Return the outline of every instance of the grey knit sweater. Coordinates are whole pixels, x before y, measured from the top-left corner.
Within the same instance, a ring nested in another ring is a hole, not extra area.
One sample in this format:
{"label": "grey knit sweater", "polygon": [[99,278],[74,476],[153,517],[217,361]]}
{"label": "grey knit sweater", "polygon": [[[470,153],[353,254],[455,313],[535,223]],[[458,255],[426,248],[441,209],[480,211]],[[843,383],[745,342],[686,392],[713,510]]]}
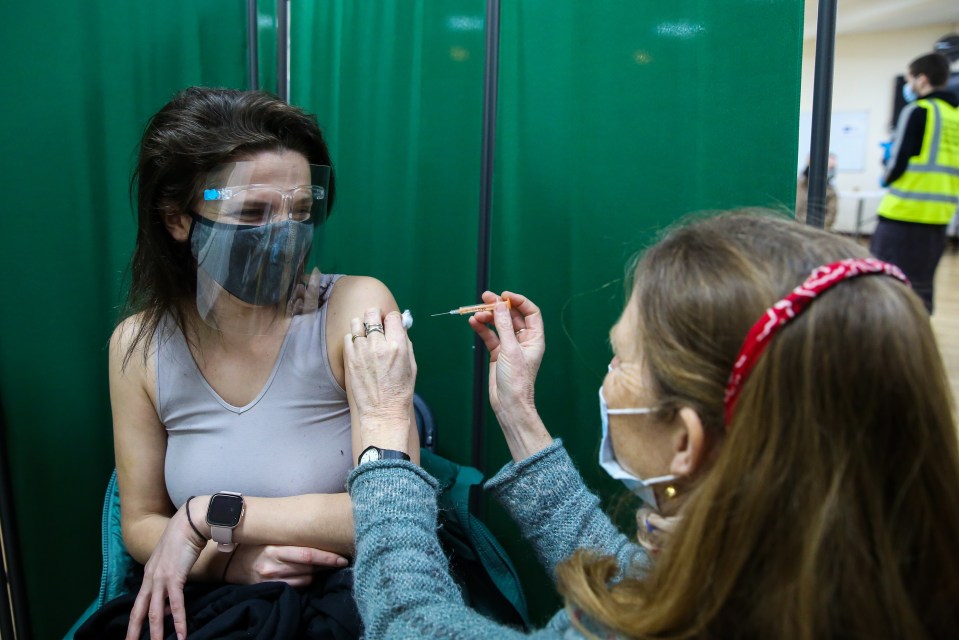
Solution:
{"label": "grey knit sweater", "polygon": [[[465,605],[458,587],[449,575],[448,564],[437,539],[437,482],[419,467],[409,462],[389,460],[363,464],[350,474],[347,487],[352,497],[357,544],[356,548],[354,593],[365,625],[366,638],[440,638],[509,640],[522,637],[578,639],[583,637],[572,624],[565,609],[557,613],[543,630],[527,634],[485,618]],[[650,560],[642,547],[632,543],[612,525],[600,508],[598,498],[589,492],[560,441],[516,464],[510,463],[484,485],[504,506],[534,548],[552,577],[556,567],[577,548],[586,547],[616,557],[625,575],[642,572]],[[608,635],[594,622],[582,618],[582,624],[602,637]]]}

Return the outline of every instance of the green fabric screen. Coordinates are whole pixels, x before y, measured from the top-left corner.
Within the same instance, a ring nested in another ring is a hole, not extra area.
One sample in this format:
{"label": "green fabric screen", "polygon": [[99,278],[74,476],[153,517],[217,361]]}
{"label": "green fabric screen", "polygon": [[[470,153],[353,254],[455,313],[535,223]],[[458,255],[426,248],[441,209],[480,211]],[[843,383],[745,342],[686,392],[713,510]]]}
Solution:
{"label": "green fabric screen", "polygon": [[246,83],[246,25],[244,3],[218,0],[174,0],[152,3],[107,0],[90,3],[7,3],[0,26],[0,44],[8,61],[0,72],[4,98],[0,104],[5,225],[0,235],[3,311],[0,315],[0,387],[8,422],[8,449],[34,639],[59,639],[97,594],[100,571],[100,514],[104,490],[114,464],[107,380],[107,342],[118,315],[123,296],[121,282],[133,247],[135,223],[128,194],[136,144],[148,118],[178,90],[195,83],[243,88]]}
{"label": "green fabric screen", "polygon": [[[603,474],[597,463],[600,428],[598,391],[611,356],[607,335],[626,299],[624,276],[629,258],[656,239],[661,230],[690,212],[746,206],[793,207],[802,33],[802,3],[789,0],[708,2],[703,0],[584,2],[573,0],[503,2],[496,165],[490,282],[494,290],[508,289],[528,293],[544,312],[548,346],[537,385],[537,406],[554,437],[562,437],[589,485],[600,491],[610,509],[623,487]],[[549,579],[522,544],[506,544],[529,586]],[[491,412],[485,450],[489,473],[510,458]],[[528,588],[531,609],[542,619],[561,605],[549,589]],[[517,531],[506,516],[491,510],[490,526],[502,540],[516,541]]]}
{"label": "green fabric screen", "polygon": [[[610,356],[606,335],[624,301],[624,263],[664,228],[688,212],[750,205],[781,206],[793,202],[803,3],[787,0],[708,2],[701,0],[582,3],[575,0],[528,0],[502,3],[498,121],[493,202],[490,282],[493,289],[526,292],[543,308],[549,345],[537,389],[538,406],[555,436],[562,436],[589,483],[609,498],[620,493],[596,466],[599,430],[597,391]],[[316,112],[332,143],[340,200],[327,228],[320,260],[324,269],[374,275],[391,287],[401,307],[410,307],[417,321],[411,332],[419,366],[418,389],[436,412],[440,453],[460,462],[470,460],[473,337],[462,319],[427,315],[475,300],[485,2],[315,0],[292,6],[291,99]],[[487,521],[505,544],[523,575],[532,612],[541,622],[560,605],[543,573],[507,517],[490,504]],[[485,471],[490,475],[510,458],[491,412],[485,436]]]}
{"label": "green fabric screen", "polygon": [[410,337],[415,341],[418,370],[418,388],[440,419],[439,446],[444,455],[460,463],[470,463],[473,334],[463,317],[432,317],[428,315],[471,303],[475,293],[484,46],[483,0],[395,2],[351,1],[293,3],[291,11],[291,101],[315,113],[330,145],[337,178],[337,201],[330,220],[321,228],[314,254],[323,271],[375,276],[391,289],[401,309],[410,308],[415,319]]}
{"label": "green fabric screen", "polygon": [[[492,288],[527,292],[544,310],[549,345],[537,390],[539,407],[554,435],[563,437],[590,485],[612,497],[617,485],[599,476],[595,462],[598,433],[597,389],[610,354],[605,335],[622,305],[624,262],[668,224],[692,210],[793,202],[803,3],[792,0],[708,0],[579,2],[572,0],[502,2],[498,127],[492,224]],[[113,464],[104,349],[118,312],[135,227],[127,192],[135,145],[147,118],[177,90],[191,84],[246,86],[245,9],[243,1],[179,0],[151,5],[111,1],[83,5],[22,3],[8,6],[0,39],[11,61],[2,74],[7,225],[1,235],[4,311],[0,320],[0,385],[9,423],[9,448],[35,637],[58,638],[94,596],[99,572],[99,516],[103,489]],[[419,364],[418,389],[436,413],[440,454],[463,463],[470,460],[473,335],[462,318],[427,316],[475,300],[485,6],[484,0],[302,0],[291,4],[291,101],[315,112],[330,142],[338,178],[338,202],[314,252],[323,270],[378,276],[417,320],[411,332]],[[541,623],[559,604],[538,565],[498,507],[489,504],[487,522],[505,544],[524,578],[532,613]],[[275,3],[259,0],[260,82],[275,90]],[[489,475],[509,458],[492,414],[486,432],[485,470]]]}

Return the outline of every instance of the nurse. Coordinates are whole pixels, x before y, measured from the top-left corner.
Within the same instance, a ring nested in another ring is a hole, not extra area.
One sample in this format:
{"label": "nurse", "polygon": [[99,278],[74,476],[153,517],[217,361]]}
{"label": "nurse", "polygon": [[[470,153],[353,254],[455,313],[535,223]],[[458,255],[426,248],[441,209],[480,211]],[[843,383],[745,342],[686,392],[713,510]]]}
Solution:
{"label": "nurse", "polygon": [[[664,516],[680,516],[656,558],[613,526],[581,479],[560,440],[554,440],[536,411],[534,385],[546,344],[541,311],[525,296],[505,291],[493,311],[475,315],[469,322],[490,351],[490,400],[514,459],[485,485],[511,514],[547,569],[567,605],[534,638],[722,638],[951,637],[959,623],[959,447],[949,385],[924,306],[896,267],[870,258],[861,246],[835,235],[767,215],[733,213],[677,227],[638,261],[625,307],[609,334],[614,356],[601,387],[596,424],[564,424],[565,429],[597,429],[601,465]],[[405,460],[363,461],[349,476],[357,539],[354,589],[368,638],[519,638],[527,635],[484,618],[464,605],[435,538],[437,481]],[[415,368],[397,313],[385,314],[385,333],[343,344],[362,446],[402,451]],[[354,329],[382,318],[376,310],[354,320]]]}

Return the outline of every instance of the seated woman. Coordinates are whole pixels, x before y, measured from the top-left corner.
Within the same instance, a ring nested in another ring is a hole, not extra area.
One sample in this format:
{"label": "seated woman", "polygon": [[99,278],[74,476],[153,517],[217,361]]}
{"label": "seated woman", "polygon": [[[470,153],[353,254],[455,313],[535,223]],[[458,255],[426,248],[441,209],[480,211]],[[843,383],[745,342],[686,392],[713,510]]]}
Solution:
{"label": "seated woman", "polygon": [[[776,217],[739,213],[702,220],[673,230],[636,264],[630,297],[610,334],[614,355],[600,391],[602,437],[600,464],[667,516],[681,514],[655,559],[614,528],[585,487],[560,441],[551,439],[534,407],[534,383],[544,350],[543,322],[537,307],[522,295],[505,292],[513,308],[501,303],[469,320],[490,351],[490,399],[514,459],[486,484],[516,520],[555,580],[567,604],[534,638],[801,638],[950,637],[959,626],[959,448],[948,382],[925,309],[896,267],[874,260],[856,243]],[[524,635],[468,611],[450,579],[434,533],[436,482],[421,469],[403,460],[385,460],[360,463],[349,477],[356,532],[355,593],[368,638],[516,638]],[[363,445],[402,450],[415,369],[397,314],[385,316],[386,334],[345,343],[348,376]],[[365,322],[378,322],[380,314],[367,312]]]}
{"label": "seated woman", "polygon": [[[164,608],[169,604],[178,637],[186,636],[183,589],[187,580],[246,584],[280,580],[296,587],[310,585],[318,571],[346,566],[353,547],[352,505],[343,488],[358,447],[358,432],[348,407],[341,336],[349,329],[349,319],[371,306],[397,309],[391,293],[373,278],[303,273],[315,228],[325,220],[333,203],[334,185],[329,153],[314,117],[265,93],[191,87],[177,95],[152,118],[142,139],[135,179],[139,221],[129,297],[130,315],[116,328],[110,344],[110,383],[123,538],[130,555],[145,566],[143,582],[132,610],[127,637],[136,637],[148,615],[151,639],[161,637]],[[419,452],[415,424],[407,422],[407,446],[415,461]]]}

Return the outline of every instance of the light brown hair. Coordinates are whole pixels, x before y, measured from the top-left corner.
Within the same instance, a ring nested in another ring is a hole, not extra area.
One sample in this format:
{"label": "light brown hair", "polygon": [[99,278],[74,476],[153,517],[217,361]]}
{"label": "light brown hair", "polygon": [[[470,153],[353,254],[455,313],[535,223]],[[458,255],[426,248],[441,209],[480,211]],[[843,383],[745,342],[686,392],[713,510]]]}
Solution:
{"label": "light brown hair", "polygon": [[640,638],[701,638],[946,637],[959,627],[959,455],[951,394],[927,313],[919,298],[893,278],[870,275],[841,283],[826,292],[776,336],[747,379],[728,430],[722,423],[723,389],[746,332],[766,308],[796,286],[818,265],[868,254],[853,242],[773,216],[739,214],[715,216],[677,229],[646,253],[636,268],[631,304],[639,304],[639,333],[654,392],[666,402],[695,409],[718,446],[710,467],[695,479],[678,528],[645,578],[621,580],[614,560],[581,550],[558,569],[558,585],[568,603],[625,636]]}

